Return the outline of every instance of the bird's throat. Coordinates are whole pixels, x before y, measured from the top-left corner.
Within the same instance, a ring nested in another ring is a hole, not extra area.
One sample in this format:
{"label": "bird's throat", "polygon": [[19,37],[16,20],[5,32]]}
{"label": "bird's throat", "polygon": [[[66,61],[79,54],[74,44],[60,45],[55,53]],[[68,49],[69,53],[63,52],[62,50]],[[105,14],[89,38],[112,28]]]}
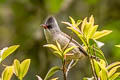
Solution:
{"label": "bird's throat", "polygon": [[51,43],[52,39],[52,36],[50,31],[48,30],[50,29],[44,29],[45,39],[46,37],[47,43]]}

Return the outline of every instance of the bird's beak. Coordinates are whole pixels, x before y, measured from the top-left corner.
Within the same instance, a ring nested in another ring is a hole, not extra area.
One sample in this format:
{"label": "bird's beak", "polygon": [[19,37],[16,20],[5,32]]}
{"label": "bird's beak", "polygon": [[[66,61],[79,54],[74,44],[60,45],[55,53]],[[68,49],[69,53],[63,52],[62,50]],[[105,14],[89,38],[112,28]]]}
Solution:
{"label": "bird's beak", "polygon": [[46,29],[47,29],[47,25],[45,24],[41,24],[40,27],[42,27]]}

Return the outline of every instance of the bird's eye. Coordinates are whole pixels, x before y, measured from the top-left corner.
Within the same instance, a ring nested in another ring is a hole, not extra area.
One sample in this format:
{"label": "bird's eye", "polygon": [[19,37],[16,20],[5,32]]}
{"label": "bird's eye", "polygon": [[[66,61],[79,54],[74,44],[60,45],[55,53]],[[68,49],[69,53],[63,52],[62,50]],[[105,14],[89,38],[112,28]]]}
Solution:
{"label": "bird's eye", "polygon": [[50,29],[53,27],[50,25],[48,25],[47,28]]}

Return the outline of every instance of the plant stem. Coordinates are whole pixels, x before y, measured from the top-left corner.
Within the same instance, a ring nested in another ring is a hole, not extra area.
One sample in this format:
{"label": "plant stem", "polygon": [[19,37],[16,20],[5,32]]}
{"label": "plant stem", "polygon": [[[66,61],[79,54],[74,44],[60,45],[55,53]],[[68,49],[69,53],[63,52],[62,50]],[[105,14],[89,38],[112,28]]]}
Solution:
{"label": "plant stem", "polygon": [[97,80],[95,75],[93,66],[92,61],[90,55],[89,57],[90,63],[93,76],[94,76],[95,80]]}
{"label": "plant stem", "polygon": [[63,60],[62,64],[63,66],[63,70],[62,68],[64,80],[67,80],[66,71],[66,67],[65,66],[66,62],[67,61]]}
{"label": "plant stem", "polygon": [[95,69],[93,59],[91,58],[92,54],[89,53],[91,53],[90,50],[89,45],[88,47],[88,53],[91,55],[88,56],[90,61],[91,68],[92,72],[93,75],[95,80],[99,80],[98,79]]}

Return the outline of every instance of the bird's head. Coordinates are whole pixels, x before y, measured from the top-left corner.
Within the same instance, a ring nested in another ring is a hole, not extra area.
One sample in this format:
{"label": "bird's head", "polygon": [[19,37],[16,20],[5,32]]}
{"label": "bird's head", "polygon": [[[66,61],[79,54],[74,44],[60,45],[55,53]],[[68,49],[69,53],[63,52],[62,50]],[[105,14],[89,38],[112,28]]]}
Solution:
{"label": "bird's head", "polygon": [[50,31],[51,32],[59,32],[60,30],[60,29],[56,20],[53,16],[51,16],[46,19],[45,24],[40,25],[46,30],[46,29]]}

